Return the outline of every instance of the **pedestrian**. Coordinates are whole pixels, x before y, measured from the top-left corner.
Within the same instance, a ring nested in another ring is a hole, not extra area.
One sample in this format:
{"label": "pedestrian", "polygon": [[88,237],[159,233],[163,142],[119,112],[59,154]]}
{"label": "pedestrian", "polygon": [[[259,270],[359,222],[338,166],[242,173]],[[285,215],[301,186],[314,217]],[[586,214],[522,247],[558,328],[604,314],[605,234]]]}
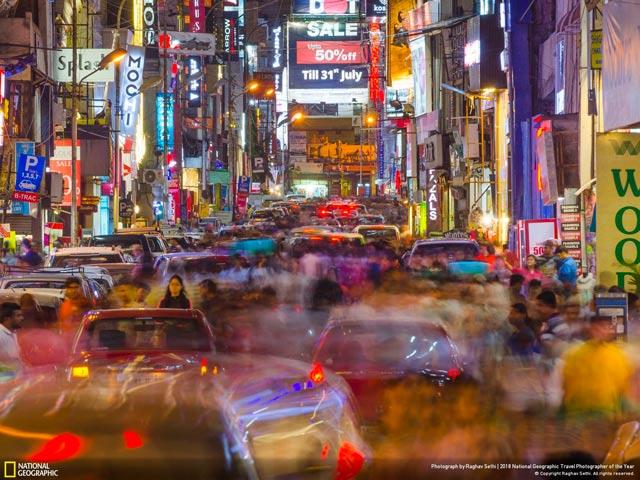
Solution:
{"label": "pedestrian", "polygon": [[511,306],[518,303],[526,304],[526,299],[523,294],[524,277],[519,274],[512,274],[509,279],[509,293]]}
{"label": "pedestrian", "polygon": [[554,254],[556,243],[554,240],[546,240],[543,245],[543,253],[537,260],[538,267],[543,276],[543,286],[548,286],[552,284],[556,277],[556,258]]}
{"label": "pedestrian", "polygon": [[571,331],[563,316],[559,311],[557,298],[554,292],[550,290],[543,290],[536,298],[535,308],[537,311],[541,334],[541,342],[550,361],[559,358],[571,336]]}
{"label": "pedestrian", "polygon": [[570,257],[566,247],[561,246],[556,249],[556,254],[557,258],[556,262],[557,278],[562,283],[565,288],[572,290],[576,287],[577,275],[577,265],[574,259]]}
{"label": "pedestrian", "polygon": [[243,258],[237,253],[231,257],[231,267],[220,273],[219,278],[220,281],[234,284],[237,286],[243,286],[248,284],[249,280],[248,269],[245,268]]}
{"label": "pedestrian", "polygon": [[171,238],[169,241],[169,250],[168,248],[169,253],[175,253],[182,252],[183,250],[182,246],[181,246],[176,238]]}
{"label": "pedestrian", "polygon": [[536,332],[530,327],[531,323],[527,313],[526,305],[523,303],[516,303],[512,305],[508,318],[509,322],[514,329],[507,342],[508,347],[513,355],[522,356],[528,356],[533,354],[538,350]]}
{"label": "pedestrian", "polygon": [[42,257],[34,250],[31,242],[28,238],[24,238],[21,243],[22,254],[19,259],[20,264],[30,267],[38,267],[42,265],[43,261]]}
{"label": "pedestrian", "polygon": [[508,267],[513,270],[517,267],[518,262],[518,258],[515,252],[509,249],[509,244],[503,244],[502,250],[502,254]]}
{"label": "pedestrian", "polygon": [[23,317],[19,307],[12,303],[3,303],[0,307],[0,370],[4,367],[12,370],[18,368],[21,364],[20,355],[17,338],[17,331],[21,326]]}
{"label": "pedestrian", "polygon": [[139,308],[147,308],[148,306],[147,302],[147,298],[151,290],[149,284],[141,281],[134,282],[135,296],[134,300],[139,306]]}
{"label": "pedestrian", "polygon": [[500,282],[506,285],[508,283],[511,276],[511,269],[507,267],[507,265],[503,257],[498,255],[499,256],[495,256],[493,266],[493,274],[497,279]]}
{"label": "pedestrian", "polygon": [[525,283],[529,283],[530,281],[535,280],[541,281],[543,279],[543,275],[538,266],[537,258],[533,254],[526,256],[525,267],[519,270],[519,273],[525,278]]}
{"label": "pedestrian", "polygon": [[160,303],[158,308],[168,308],[191,309],[191,303],[186,295],[183,280],[179,275],[173,275],[170,279],[164,296]]}
{"label": "pedestrian", "polygon": [[476,260],[487,263],[493,268],[493,266],[495,259],[495,250],[492,244],[485,243],[481,243],[480,246],[480,251],[476,258]]}
{"label": "pedestrian", "polygon": [[562,370],[562,380],[563,394],[562,409],[565,414],[570,415],[616,417],[625,410],[633,367],[629,358],[622,348],[615,343],[615,331],[610,317],[596,315],[591,320],[589,331],[590,339],[568,351],[564,358],[564,366]]}
{"label": "pedestrian", "polygon": [[83,294],[80,279],[73,277],[66,279],[64,287],[65,289],[65,299],[58,309],[58,331],[70,344],[83,316],[90,308],[90,303]]}
{"label": "pedestrian", "polygon": [[117,308],[139,308],[140,306],[135,300],[135,291],[132,279],[124,276],[115,286],[113,291],[114,295],[114,306]]}
{"label": "pedestrian", "polygon": [[198,284],[199,288],[200,302],[198,306],[198,310],[202,311],[214,330],[216,326],[217,315],[219,311],[219,303],[218,292],[216,283],[210,279],[205,279]]}

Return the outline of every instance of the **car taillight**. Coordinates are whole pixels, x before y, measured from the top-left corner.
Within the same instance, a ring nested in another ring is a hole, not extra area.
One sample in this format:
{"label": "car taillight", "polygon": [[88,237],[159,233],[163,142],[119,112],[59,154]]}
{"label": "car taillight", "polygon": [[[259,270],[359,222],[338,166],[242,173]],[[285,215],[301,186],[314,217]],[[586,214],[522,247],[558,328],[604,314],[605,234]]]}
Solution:
{"label": "car taillight", "polygon": [[355,446],[348,442],[343,442],[338,452],[337,467],[335,477],[336,480],[348,480],[354,478],[361,470],[364,464],[364,455]]}
{"label": "car taillight", "polygon": [[317,363],[316,363],[312,365],[312,369],[309,373],[309,377],[314,383],[318,384],[323,382],[325,378],[324,372],[321,365]]}
{"label": "car taillight", "polygon": [[457,368],[455,367],[448,369],[447,376],[452,380],[456,380],[461,375],[461,371]]}
{"label": "car taillight", "polygon": [[35,452],[25,457],[26,460],[34,462],[58,462],[68,460],[75,457],[81,452],[84,442],[82,438],[71,433],[66,432],[57,435],[48,440]]}
{"label": "car taillight", "polygon": [[206,358],[202,358],[200,364],[200,371],[201,375],[205,375],[206,374],[208,370],[207,365],[207,360]]}
{"label": "car taillight", "polygon": [[142,447],[144,443],[141,436],[138,432],[132,430],[128,430],[123,432],[123,438],[126,449],[136,449]]}

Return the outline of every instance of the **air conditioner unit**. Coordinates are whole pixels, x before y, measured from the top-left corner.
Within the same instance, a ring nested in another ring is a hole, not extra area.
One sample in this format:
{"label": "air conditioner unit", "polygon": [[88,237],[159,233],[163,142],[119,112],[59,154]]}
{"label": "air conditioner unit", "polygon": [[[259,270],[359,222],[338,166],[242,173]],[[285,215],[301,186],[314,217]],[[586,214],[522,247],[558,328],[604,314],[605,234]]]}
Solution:
{"label": "air conditioner unit", "polygon": [[163,174],[161,169],[147,169],[143,171],[141,182],[146,184],[153,185],[161,185],[163,182]]}

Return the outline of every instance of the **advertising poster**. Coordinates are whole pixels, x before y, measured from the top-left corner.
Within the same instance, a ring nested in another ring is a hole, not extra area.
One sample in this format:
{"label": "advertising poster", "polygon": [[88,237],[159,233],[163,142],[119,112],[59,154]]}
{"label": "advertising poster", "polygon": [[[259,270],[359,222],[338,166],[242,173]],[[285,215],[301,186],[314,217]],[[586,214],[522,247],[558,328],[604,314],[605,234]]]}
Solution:
{"label": "advertising poster", "polygon": [[305,22],[289,30],[289,78],[290,98],[300,103],[318,103],[327,99],[327,95],[331,95],[333,103],[350,103],[353,98],[363,103],[368,97],[368,62],[363,45],[362,28],[357,19],[349,20],[332,19],[328,20],[319,19]]}
{"label": "advertising poster", "polygon": [[427,57],[427,52],[425,39],[424,35],[417,38],[410,41],[410,47],[412,58],[412,65],[414,92],[414,99],[415,117],[419,116],[431,111],[432,107],[430,100],[430,93],[431,83],[427,77],[427,73],[432,70],[427,68],[427,64],[431,59]]}
{"label": "advertising poster", "polygon": [[[56,172],[61,174],[63,178],[63,200],[61,205],[66,206],[71,205],[71,180],[72,176],[71,151],[71,140],[56,140],[55,145],[54,156],[49,159],[49,168],[51,172]],[[78,200],[81,198],[81,173],[80,146],[79,141],[76,147],[77,151],[76,172],[76,193]]]}
{"label": "advertising poster", "polygon": [[364,0],[292,0],[292,13],[296,15],[359,15],[361,12],[360,8]]}
{"label": "advertising poster", "polygon": [[598,194],[596,222],[597,240],[597,259],[596,266],[598,283],[608,287],[613,286],[635,290],[633,283],[640,278],[640,215],[640,134],[622,133],[597,134],[596,145],[596,173]]}
{"label": "advertising poster", "polygon": [[409,47],[409,12],[417,6],[415,0],[397,0],[389,2],[388,6],[389,12],[387,20],[388,36],[387,53],[388,85],[397,88],[405,88],[412,86],[411,81],[412,72],[411,59],[411,51]]}

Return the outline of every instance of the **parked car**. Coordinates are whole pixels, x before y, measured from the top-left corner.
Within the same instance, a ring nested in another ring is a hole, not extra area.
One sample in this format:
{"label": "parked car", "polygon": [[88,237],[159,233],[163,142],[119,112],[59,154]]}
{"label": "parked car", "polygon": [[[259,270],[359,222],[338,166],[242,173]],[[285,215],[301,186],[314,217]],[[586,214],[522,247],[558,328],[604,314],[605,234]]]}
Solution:
{"label": "parked car", "polygon": [[77,247],[57,249],[49,255],[45,263],[47,267],[65,268],[96,264],[109,263],[132,263],[133,259],[129,254],[123,251],[120,247],[113,246],[111,247]]}
{"label": "parked car", "polygon": [[161,237],[155,234],[139,233],[118,233],[110,235],[100,235],[92,237],[89,242],[89,246],[114,246],[119,247],[124,251],[128,253],[135,244],[141,245],[144,251],[150,253],[155,257],[167,253],[166,245]]}
{"label": "parked car", "polygon": [[400,232],[397,226],[393,225],[359,225],[353,229],[353,233],[362,234],[366,243],[369,243],[381,241],[388,243],[395,247],[399,246],[400,240]]}

